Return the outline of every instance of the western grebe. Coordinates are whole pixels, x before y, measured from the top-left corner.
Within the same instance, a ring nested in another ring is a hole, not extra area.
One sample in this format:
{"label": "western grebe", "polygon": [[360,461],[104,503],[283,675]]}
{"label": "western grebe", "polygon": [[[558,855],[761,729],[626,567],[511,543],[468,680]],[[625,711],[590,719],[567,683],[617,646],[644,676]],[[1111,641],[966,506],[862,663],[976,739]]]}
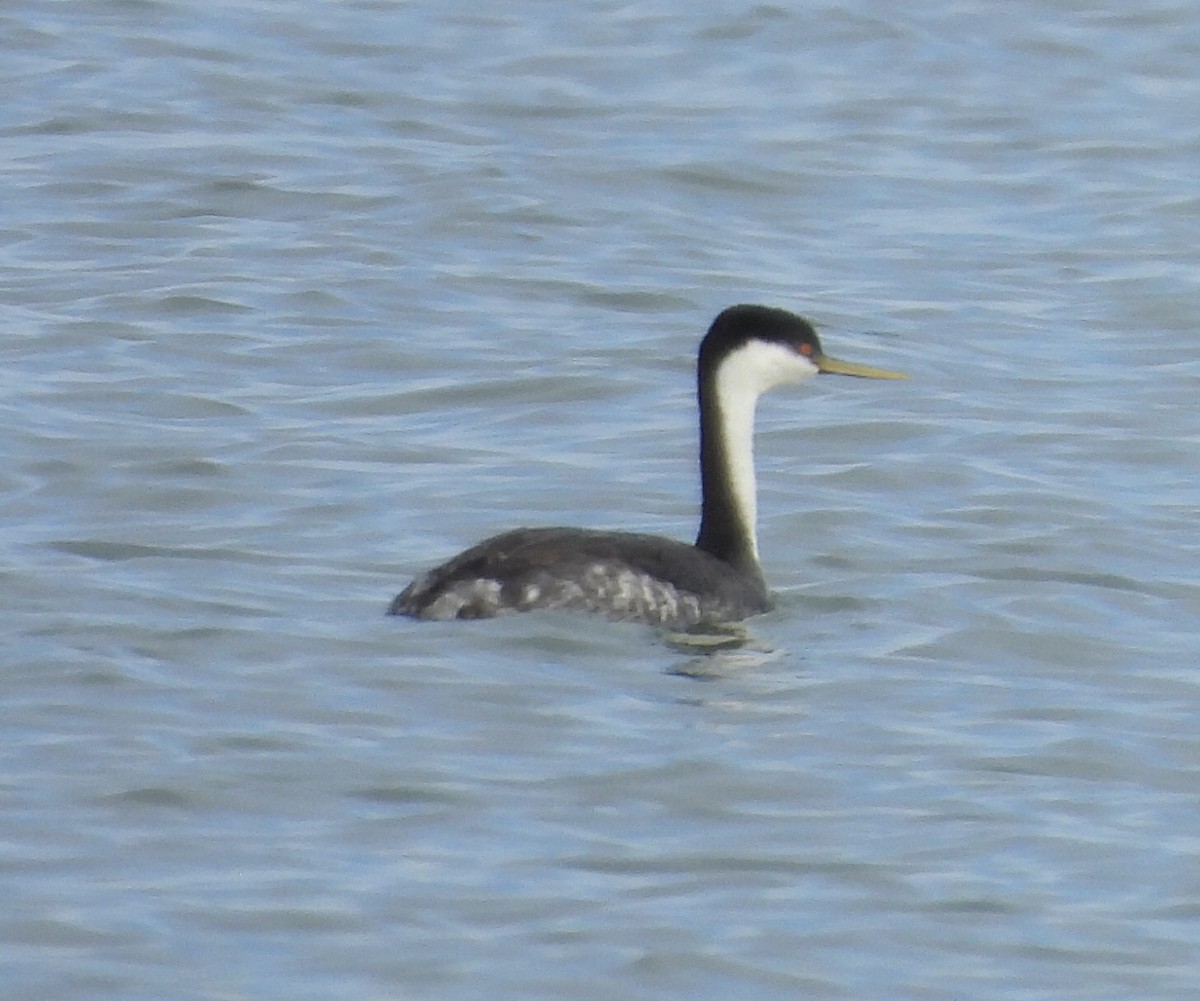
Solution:
{"label": "western grebe", "polygon": [[738,305],[726,309],[715,318],[699,349],[697,378],[700,421],[701,521],[695,545],[653,535],[572,528],[521,528],[489,538],[416,579],[392,601],[389,613],[437,620],[484,618],[504,613],[540,609],[575,609],[604,614],[614,619],[677,626],[737,621],[772,607],[761,570],[756,539],[756,488],[753,461],[753,428],[757,398],[768,389],[824,372],[879,379],[906,379],[901,373],[841,361],[824,354],[811,324],[786,310],[754,305]]}

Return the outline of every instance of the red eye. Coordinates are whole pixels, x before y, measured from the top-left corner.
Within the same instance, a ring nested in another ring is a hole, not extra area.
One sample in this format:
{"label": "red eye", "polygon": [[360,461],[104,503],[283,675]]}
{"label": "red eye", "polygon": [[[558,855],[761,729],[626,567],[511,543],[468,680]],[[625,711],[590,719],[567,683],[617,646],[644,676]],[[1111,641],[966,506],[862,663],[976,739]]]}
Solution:
{"label": "red eye", "polygon": [[812,345],[808,343],[802,343],[798,348],[799,353],[805,356],[811,356],[814,350]]}

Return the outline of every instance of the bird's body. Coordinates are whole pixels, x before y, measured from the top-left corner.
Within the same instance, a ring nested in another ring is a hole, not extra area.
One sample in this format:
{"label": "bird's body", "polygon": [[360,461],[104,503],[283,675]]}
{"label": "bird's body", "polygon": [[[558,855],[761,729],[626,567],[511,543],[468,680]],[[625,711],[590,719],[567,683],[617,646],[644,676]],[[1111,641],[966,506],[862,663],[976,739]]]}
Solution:
{"label": "bird's body", "polygon": [[824,372],[879,378],[904,378],[894,373],[838,361],[823,354],[815,332],[805,320],[786,311],[758,306],[733,306],[718,315],[701,345],[698,361],[702,518],[695,545],[653,535],[571,528],[522,528],[489,538],[416,579],[391,602],[390,613],[429,619],[468,619],[536,609],[574,609],[660,625],[676,626],[736,621],[772,607],[760,566],[755,535],[756,499],[753,460],[753,428],[756,400],[768,388]]}
{"label": "bird's body", "polygon": [[487,618],[504,612],[540,609],[575,609],[660,625],[687,625],[705,621],[735,621],[769,609],[770,601],[760,574],[730,573],[730,565],[693,545],[654,535],[569,528],[521,528],[488,539],[418,578],[393,602],[392,612],[432,619]]}

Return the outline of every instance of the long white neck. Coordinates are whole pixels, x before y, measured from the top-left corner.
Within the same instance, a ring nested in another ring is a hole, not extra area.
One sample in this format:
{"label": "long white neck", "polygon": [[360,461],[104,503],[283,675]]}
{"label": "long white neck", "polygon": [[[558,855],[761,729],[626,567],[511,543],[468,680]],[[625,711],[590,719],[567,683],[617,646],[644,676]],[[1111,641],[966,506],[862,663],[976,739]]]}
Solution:
{"label": "long white neck", "polygon": [[716,383],[716,401],[718,409],[720,433],[724,444],[725,469],[733,506],[731,514],[737,521],[755,560],[759,557],[756,532],[757,520],[757,493],[754,454],[754,430],[757,405],[760,392],[747,377],[755,373],[743,371],[747,367],[745,355],[735,355],[725,361],[718,372]]}
{"label": "long white neck", "polygon": [[754,455],[754,427],[757,402],[762,393],[775,386],[816,374],[816,367],[785,344],[751,340],[722,359],[706,383],[701,379],[701,461],[704,502],[698,546],[733,563],[757,568],[759,559],[756,534],[757,500]]}

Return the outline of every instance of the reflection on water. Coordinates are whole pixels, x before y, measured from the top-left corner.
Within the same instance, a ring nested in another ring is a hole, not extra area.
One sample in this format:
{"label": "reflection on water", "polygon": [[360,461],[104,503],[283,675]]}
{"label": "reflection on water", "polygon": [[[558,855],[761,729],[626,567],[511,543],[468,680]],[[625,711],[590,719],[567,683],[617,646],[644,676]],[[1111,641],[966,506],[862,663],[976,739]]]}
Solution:
{"label": "reflection on water", "polygon": [[766,665],[781,654],[754,637],[751,626],[745,623],[702,624],[685,631],[665,634],[664,640],[671,649],[689,656],[688,660],[671,668],[669,673],[698,680],[711,680],[730,677],[742,672]]}

